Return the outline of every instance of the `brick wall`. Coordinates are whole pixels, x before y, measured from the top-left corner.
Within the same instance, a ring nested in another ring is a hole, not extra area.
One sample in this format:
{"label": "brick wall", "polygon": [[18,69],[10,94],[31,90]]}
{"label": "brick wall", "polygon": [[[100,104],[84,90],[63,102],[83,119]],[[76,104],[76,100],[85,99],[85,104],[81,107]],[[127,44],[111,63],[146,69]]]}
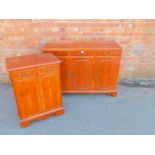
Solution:
{"label": "brick wall", "polygon": [[151,78],[155,77],[155,19],[149,20],[93,20],[44,20],[0,20],[0,82],[8,82],[8,75],[6,71],[5,61],[5,57],[17,55],[21,55],[40,52],[43,45],[47,42],[53,40],[101,40],[104,38],[109,38],[113,39],[119,43],[123,48],[123,53],[121,73],[120,78],[123,79],[132,77],[141,78]]}

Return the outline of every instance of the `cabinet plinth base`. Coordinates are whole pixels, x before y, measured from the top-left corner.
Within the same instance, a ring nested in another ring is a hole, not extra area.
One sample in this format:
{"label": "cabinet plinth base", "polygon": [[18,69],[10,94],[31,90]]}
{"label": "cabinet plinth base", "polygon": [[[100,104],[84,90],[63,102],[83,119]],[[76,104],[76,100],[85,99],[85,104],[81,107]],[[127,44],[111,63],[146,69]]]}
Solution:
{"label": "cabinet plinth base", "polygon": [[62,93],[67,94],[108,94],[114,97],[118,96],[117,95],[117,90],[63,90]]}
{"label": "cabinet plinth base", "polygon": [[113,92],[112,94],[111,92],[111,96],[116,97],[117,97],[118,93],[117,92]]}
{"label": "cabinet plinth base", "polygon": [[21,128],[26,127],[30,126],[31,122],[32,121],[24,121],[20,122],[20,127],[23,127]]}
{"label": "cabinet plinth base", "polygon": [[30,125],[32,121],[36,121],[48,118],[50,115],[54,115],[55,114],[57,116],[64,114],[64,109],[65,108],[62,107],[52,110],[39,114],[26,118],[22,119],[20,119],[19,124],[20,122],[20,127],[25,127],[30,126]]}
{"label": "cabinet plinth base", "polygon": [[60,116],[60,115],[64,114],[64,109],[60,110],[54,114],[56,114],[56,116]]}

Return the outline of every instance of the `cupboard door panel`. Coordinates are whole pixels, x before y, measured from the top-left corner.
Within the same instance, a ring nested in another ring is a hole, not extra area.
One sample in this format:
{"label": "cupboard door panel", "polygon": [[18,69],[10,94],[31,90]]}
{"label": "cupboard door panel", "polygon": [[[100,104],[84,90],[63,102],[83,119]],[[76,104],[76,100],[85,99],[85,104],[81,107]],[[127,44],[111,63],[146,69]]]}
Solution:
{"label": "cupboard door panel", "polygon": [[95,62],[94,72],[95,80],[95,88],[98,89],[112,89],[116,88],[117,80],[117,75],[119,63],[118,62],[116,59],[108,58],[110,59],[102,58],[97,58]]}
{"label": "cupboard door panel", "polygon": [[39,110],[43,112],[44,111],[46,111],[57,108],[57,107],[61,106],[62,101],[61,100],[61,89],[60,84],[59,73],[56,69],[51,75],[40,77],[38,78],[39,88],[39,100],[38,98],[39,104]]}
{"label": "cupboard door panel", "polygon": [[72,82],[71,86],[74,91],[74,89],[81,90],[88,90],[93,88],[93,59],[91,58],[86,58],[82,57],[84,58],[71,58],[71,82]]}
{"label": "cupboard door panel", "polygon": [[18,109],[19,109],[18,111],[20,118],[25,118],[33,115],[38,113],[38,109],[37,96],[37,84],[35,79],[31,80],[25,80],[18,82],[17,82],[13,84],[16,97]]}

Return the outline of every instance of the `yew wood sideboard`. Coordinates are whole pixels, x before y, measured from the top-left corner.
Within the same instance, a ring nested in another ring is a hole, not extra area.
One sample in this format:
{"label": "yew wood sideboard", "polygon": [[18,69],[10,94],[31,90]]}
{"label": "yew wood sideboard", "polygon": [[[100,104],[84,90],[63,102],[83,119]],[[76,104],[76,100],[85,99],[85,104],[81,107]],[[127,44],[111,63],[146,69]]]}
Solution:
{"label": "yew wood sideboard", "polygon": [[61,60],[62,60],[61,68],[61,72],[62,88],[63,93],[107,93],[112,95],[113,96],[117,96],[117,83],[119,75],[121,55],[122,49],[116,42],[104,40],[105,41],[72,41],[50,42],[48,43],[44,46],[43,51],[45,53],[54,53]]}
{"label": "yew wood sideboard", "polygon": [[62,103],[61,91],[60,76],[60,60],[56,58],[53,54],[33,54],[31,55],[21,56],[9,58],[6,59],[7,66],[12,84],[16,100],[18,112],[20,126],[23,127],[30,125],[30,123],[34,120],[38,120],[46,118],[50,115],[53,114],[59,115],[64,113],[64,109]]}

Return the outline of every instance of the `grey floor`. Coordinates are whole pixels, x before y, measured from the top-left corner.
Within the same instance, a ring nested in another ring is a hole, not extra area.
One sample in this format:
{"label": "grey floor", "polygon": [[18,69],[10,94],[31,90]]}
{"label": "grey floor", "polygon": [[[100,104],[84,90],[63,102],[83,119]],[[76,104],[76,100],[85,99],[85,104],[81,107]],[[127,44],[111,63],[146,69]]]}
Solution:
{"label": "grey floor", "polygon": [[129,87],[123,86],[119,86],[119,93],[118,97],[112,97],[108,95],[95,94],[73,95],[64,95],[63,99],[65,110],[65,114],[61,116],[52,116],[45,120],[33,122],[30,127],[24,128],[19,128],[18,121],[13,93],[10,85],[1,85],[0,88],[0,134],[13,134],[17,135],[22,134],[34,134],[32,135],[41,134],[50,134],[54,135],[71,134],[78,134],[82,135],[95,134],[113,135],[122,134],[155,134],[155,89],[147,88]]}

